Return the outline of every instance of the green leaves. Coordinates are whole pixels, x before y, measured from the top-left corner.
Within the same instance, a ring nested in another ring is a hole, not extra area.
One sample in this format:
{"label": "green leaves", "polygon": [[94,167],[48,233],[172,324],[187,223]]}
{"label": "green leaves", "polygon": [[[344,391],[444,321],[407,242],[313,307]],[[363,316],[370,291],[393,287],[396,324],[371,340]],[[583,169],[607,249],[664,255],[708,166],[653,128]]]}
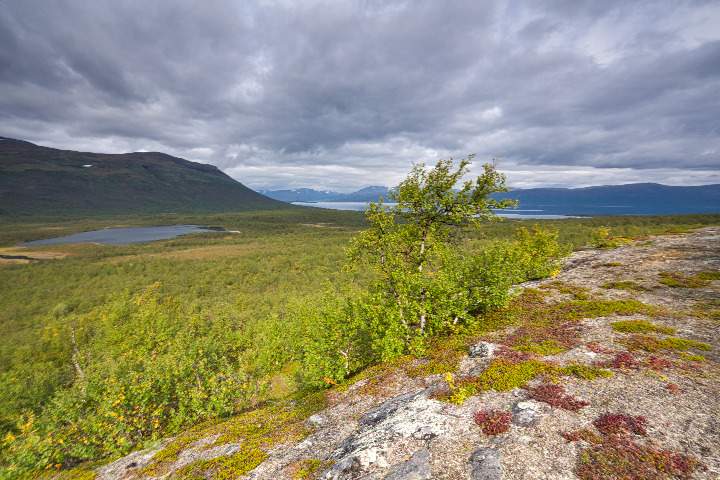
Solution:
{"label": "green leaves", "polygon": [[348,250],[349,264],[356,266],[361,263],[373,269],[377,279],[369,287],[370,296],[383,313],[377,329],[386,333],[374,342],[384,358],[391,354],[398,355],[421,347],[423,338],[433,334],[449,331],[466,319],[476,303],[472,290],[467,288],[467,258],[457,250],[457,240],[465,227],[478,227],[482,221],[496,219],[491,209],[511,205],[506,201],[495,201],[490,194],[506,191],[504,176],[495,170],[493,165],[485,164],[482,175],[473,180],[460,181],[468,173],[472,155],[455,166],[452,160],[441,160],[430,170],[422,164],[415,165],[407,177],[390,196],[398,204],[390,208],[382,203],[371,204],[366,214],[370,228],[357,236]]}
{"label": "green leaves", "polygon": [[250,371],[251,363],[239,337],[240,331],[230,315],[202,318],[189,312],[173,299],[159,293],[159,285],[153,285],[135,297],[122,296],[89,314],[72,319],[72,330],[58,332],[58,337],[70,342],[69,333],[75,334],[78,363],[84,376],[76,376],[68,387],[57,391],[38,416],[30,415],[20,420],[12,439],[7,439],[1,460],[19,471],[41,469],[49,465],[74,463],[78,461],[127,452],[149,439],[158,439],[202,420],[228,415],[247,405],[262,389],[258,374]]}

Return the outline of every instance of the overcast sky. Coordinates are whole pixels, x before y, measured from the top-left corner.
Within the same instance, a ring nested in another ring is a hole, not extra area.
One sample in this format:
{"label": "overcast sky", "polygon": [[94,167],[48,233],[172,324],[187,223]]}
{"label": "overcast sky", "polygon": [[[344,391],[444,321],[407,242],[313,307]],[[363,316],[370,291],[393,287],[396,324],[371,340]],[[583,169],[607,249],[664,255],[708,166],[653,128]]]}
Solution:
{"label": "overcast sky", "polygon": [[54,147],[103,152],[161,151],[217,166],[253,188],[307,187],[348,190],[367,185],[394,185],[414,162],[477,153],[477,164],[494,158],[513,186],[575,186],[653,181],[670,184],[720,183],[720,1],[613,1],[609,0],[517,1],[315,1],[0,0],[0,136],[19,138]]}

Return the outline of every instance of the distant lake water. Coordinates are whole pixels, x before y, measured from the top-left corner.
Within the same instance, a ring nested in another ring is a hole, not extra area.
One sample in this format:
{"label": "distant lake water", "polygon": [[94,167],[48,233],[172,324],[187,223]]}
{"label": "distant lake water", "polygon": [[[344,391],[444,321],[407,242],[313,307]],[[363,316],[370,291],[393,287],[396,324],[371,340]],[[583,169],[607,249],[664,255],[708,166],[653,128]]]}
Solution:
{"label": "distant lake water", "polygon": [[77,243],[94,243],[118,245],[147,242],[151,241],[168,239],[188,234],[217,231],[217,229],[212,229],[195,225],[173,225],[169,226],[135,227],[125,228],[108,228],[99,230],[83,232],[66,236],[26,242],[23,245],[32,246]]}
{"label": "distant lake water", "polygon": [[[577,217],[567,215],[543,213],[541,209],[514,209],[509,211],[503,210],[498,210],[494,212],[499,216],[512,219],[554,219],[575,218]],[[349,210],[362,211],[366,210],[370,202],[291,202],[295,205],[319,208],[341,210]],[[394,206],[396,203],[387,203],[384,205]]]}

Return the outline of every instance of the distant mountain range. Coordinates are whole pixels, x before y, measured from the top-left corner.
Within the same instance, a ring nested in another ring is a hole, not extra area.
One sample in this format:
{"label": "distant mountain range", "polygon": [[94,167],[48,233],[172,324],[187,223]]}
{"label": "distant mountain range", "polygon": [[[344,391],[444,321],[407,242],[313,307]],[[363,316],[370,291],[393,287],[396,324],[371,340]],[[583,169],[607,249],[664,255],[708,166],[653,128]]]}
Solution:
{"label": "distant mountain range", "polygon": [[[720,185],[684,186],[670,186],[653,183],[636,183],[613,186],[598,186],[579,188],[543,188],[519,189],[506,193],[496,195],[496,198],[513,198],[519,200],[519,210],[536,210],[545,214],[580,215],[667,214],[700,213],[720,213]],[[376,201],[380,196],[387,197],[389,191],[388,187],[372,186],[347,194],[309,189],[261,191],[265,196],[288,202],[363,202]]]}
{"label": "distant mountain range", "polygon": [[308,188],[277,190],[259,190],[260,193],[274,199],[287,202],[364,202],[377,201],[380,196],[386,197],[389,191],[388,187],[380,186],[368,186],[351,193],[342,193],[330,191],[320,191]]}
{"label": "distant mountain range", "polygon": [[671,186],[654,183],[637,183],[611,186],[596,186],[580,188],[540,188],[516,190],[496,196],[500,198],[516,198],[519,202],[519,209],[537,209],[550,214],[581,215],[663,214],[706,213],[720,213],[720,185],[682,186]]}
{"label": "distant mountain range", "polygon": [[189,161],[162,153],[144,152],[121,154],[105,154],[70,151],[43,147],[24,141],[0,137],[0,216],[45,215],[83,215],[188,212],[209,212],[251,210],[281,208],[287,205],[259,194],[230,177],[214,166]]}

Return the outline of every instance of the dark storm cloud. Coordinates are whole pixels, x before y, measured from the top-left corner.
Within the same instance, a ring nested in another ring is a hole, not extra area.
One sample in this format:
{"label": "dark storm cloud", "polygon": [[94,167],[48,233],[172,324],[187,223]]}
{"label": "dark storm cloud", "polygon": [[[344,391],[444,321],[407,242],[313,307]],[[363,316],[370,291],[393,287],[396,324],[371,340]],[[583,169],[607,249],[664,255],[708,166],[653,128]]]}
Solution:
{"label": "dark storm cloud", "polygon": [[511,1],[477,2],[397,1],[314,2],[266,1],[77,1],[8,0],[0,3],[0,133],[58,147],[102,151],[161,150],[195,160],[214,163],[252,186],[309,186],[338,188],[394,183],[413,162],[477,152],[481,159],[501,158],[500,166],[515,185],[616,183],[651,180],[672,183],[720,183],[720,6],[715,2]]}

